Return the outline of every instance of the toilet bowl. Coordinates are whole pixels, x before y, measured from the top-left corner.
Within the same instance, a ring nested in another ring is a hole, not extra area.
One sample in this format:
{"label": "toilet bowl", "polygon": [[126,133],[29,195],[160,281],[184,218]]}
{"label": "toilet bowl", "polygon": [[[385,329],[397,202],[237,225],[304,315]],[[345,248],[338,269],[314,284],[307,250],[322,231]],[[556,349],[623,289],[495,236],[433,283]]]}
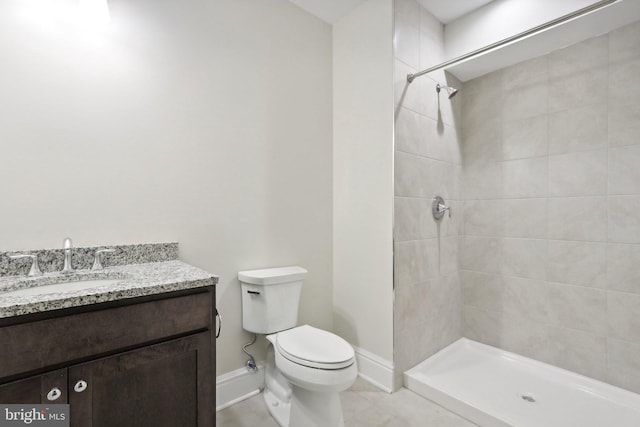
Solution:
{"label": "toilet bowl", "polygon": [[305,427],[334,426],[339,427],[344,425],[339,397],[339,393],[347,389],[354,383],[357,376],[357,368],[353,349],[346,341],[329,332],[305,325],[267,336],[271,345],[269,349],[265,376],[266,380],[264,397],[270,413],[282,427]]}
{"label": "toilet bowl", "polygon": [[348,342],[334,334],[308,325],[296,326],[300,291],[307,271],[299,266],[238,272],[238,277],[242,286],[243,329],[265,335],[270,344],[265,365],[265,382],[264,399],[270,413],[281,427],[344,427],[339,393],[352,385],[358,376],[354,350]]}

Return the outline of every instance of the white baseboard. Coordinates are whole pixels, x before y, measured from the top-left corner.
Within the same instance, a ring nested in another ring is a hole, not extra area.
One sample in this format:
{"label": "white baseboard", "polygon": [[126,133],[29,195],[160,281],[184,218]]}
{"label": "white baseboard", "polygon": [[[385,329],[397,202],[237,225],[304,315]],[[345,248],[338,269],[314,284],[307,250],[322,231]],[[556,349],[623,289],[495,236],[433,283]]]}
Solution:
{"label": "white baseboard", "polygon": [[394,368],[393,363],[386,360],[366,350],[353,346],[355,353],[358,366],[359,376],[365,380],[371,383],[385,392],[392,393],[394,389]]}
{"label": "white baseboard", "polygon": [[258,364],[258,372],[253,372],[249,371],[245,368],[241,368],[219,376],[216,379],[216,411],[223,409],[257,394],[264,388],[264,364]]}
{"label": "white baseboard", "polygon": [[[216,412],[257,394],[264,388],[264,365],[260,363],[258,372],[253,372],[249,371],[245,368],[241,368],[219,376],[216,379]],[[384,391],[390,393],[394,390],[394,368],[392,363],[366,350],[353,346],[358,366],[359,376]]]}

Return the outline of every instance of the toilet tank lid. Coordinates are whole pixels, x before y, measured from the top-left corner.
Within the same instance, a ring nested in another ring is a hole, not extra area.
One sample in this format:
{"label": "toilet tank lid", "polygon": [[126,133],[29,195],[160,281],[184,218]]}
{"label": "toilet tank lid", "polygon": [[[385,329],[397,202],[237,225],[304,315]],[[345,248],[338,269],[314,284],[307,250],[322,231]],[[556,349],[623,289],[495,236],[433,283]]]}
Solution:
{"label": "toilet tank lid", "polygon": [[291,266],[285,267],[263,269],[246,271],[242,271],[238,273],[238,278],[241,282],[259,285],[279,284],[302,280],[306,277],[307,270],[298,266]]}

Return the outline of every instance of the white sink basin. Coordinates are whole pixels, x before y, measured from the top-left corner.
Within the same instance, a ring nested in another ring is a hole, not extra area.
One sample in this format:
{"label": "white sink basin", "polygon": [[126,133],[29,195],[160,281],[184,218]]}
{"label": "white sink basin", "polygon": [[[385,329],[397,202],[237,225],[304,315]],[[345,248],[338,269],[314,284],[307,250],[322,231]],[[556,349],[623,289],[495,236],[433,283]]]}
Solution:
{"label": "white sink basin", "polygon": [[36,286],[0,293],[0,297],[11,296],[26,296],[52,294],[73,291],[88,289],[112,285],[122,281],[122,279],[101,279],[99,280],[88,280],[67,282],[40,286]]}

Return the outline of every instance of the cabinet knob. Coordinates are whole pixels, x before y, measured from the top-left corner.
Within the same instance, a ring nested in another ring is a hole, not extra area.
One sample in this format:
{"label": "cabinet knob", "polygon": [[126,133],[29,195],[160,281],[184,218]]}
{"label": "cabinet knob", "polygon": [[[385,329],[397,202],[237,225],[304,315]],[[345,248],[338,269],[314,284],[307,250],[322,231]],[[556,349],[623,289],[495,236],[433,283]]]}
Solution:
{"label": "cabinet knob", "polygon": [[58,399],[62,394],[61,390],[59,388],[55,387],[54,386],[47,394],[47,399],[50,401],[54,401]]}
{"label": "cabinet knob", "polygon": [[79,380],[74,386],[74,391],[75,391],[79,393],[84,391],[87,387],[87,382],[83,380]]}

